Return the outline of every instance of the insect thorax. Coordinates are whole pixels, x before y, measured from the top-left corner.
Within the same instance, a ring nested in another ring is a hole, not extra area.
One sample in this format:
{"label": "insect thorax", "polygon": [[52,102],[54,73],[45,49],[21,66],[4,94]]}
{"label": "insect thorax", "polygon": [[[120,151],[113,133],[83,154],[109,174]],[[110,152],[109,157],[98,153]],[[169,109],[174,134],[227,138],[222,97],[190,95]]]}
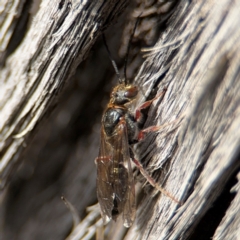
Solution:
{"label": "insect thorax", "polygon": [[102,123],[104,127],[104,130],[107,136],[110,137],[115,136],[113,135],[117,134],[118,128],[117,128],[120,121],[122,117],[124,117],[126,124],[128,140],[130,144],[135,142],[139,130],[138,129],[137,123],[132,113],[127,110],[127,108],[119,108],[111,107],[106,110],[103,116]]}

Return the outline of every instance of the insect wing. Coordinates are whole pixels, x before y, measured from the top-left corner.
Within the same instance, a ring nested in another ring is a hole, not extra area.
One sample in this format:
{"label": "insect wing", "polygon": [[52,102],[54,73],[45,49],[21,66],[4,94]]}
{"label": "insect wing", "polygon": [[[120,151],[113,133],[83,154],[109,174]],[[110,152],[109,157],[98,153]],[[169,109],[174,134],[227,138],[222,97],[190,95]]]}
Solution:
{"label": "insect wing", "polygon": [[104,224],[106,224],[112,217],[115,221],[119,214],[123,214],[124,227],[130,227],[135,219],[135,213],[136,209],[135,202],[135,192],[133,175],[131,167],[129,149],[127,132],[126,123],[123,119],[117,126],[114,133],[111,137],[107,137],[102,128],[101,133],[101,142],[99,156],[96,160],[97,168],[97,190],[98,200],[101,208],[101,212]]}
{"label": "insect wing", "polygon": [[114,167],[119,169],[114,171],[115,184],[114,185],[114,191],[116,195],[116,199],[119,211],[122,212],[123,216],[124,226],[129,227],[131,226],[135,218],[136,207],[135,198],[135,188],[133,174],[131,166],[129,148],[127,129],[126,123],[124,118],[122,118],[121,122],[118,124],[117,129],[118,134],[116,135],[114,145]]}
{"label": "insect wing", "polygon": [[113,157],[113,150],[112,146],[108,143],[103,128],[101,130],[101,140],[99,154],[98,158],[95,160],[97,167],[97,195],[101,210],[102,219],[104,224],[108,223],[112,217],[112,210],[114,206],[113,201],[114,197],[113,188],[113,176],[111,172],[112,172],[113,164],[112,155]]}

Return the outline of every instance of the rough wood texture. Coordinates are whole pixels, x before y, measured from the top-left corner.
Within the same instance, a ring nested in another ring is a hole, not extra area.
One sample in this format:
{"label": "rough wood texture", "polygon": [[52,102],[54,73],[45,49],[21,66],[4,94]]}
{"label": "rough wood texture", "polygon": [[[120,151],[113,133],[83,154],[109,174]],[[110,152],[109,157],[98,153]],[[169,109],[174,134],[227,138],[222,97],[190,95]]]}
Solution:
{"label": "rough wood texture", "polygon": [[[148,96],[167,87],[165,98],[155,100],[149,111],[145,126],[170,124],[157,134],[152,133],[137,147],[138,155],[142,163],[155,179],[184,204],[181,207],[146,184],[142,190],[143,177],[138,173],[138,205],[136,221],[128,231],[122,227],[121,221],[107,225],[105,239],[211,239],[239,239],[239,180],[240,112],[240,41],[240,17],[239,13],[240,5],[237,1],[225,0],[221,1],[211,0],[203,2],[180,1],[161,34],[156,30],[162,17],[159,13],[161,6],[155,5],[151,7],[139,0],[134,6],[129,7],[116,26],[108,33],[111,50],[116,42],[124,27],[123,40],[117,43],[124,48],[134,22],[129,16],[136,16],[144,8],[148,14],[144,14],[136,33],[138,40],[150,45],[149,39],[159,39],[154,47],[149,50],[135,81]],[[98,152],[101,103],[104,83],[109,90],[109,71],[105,64],[108,57],[99,42],[91,56],[92,60],[89,69],[86,62],[79,71],[79,80],[71,83],[59,100],[59,106],[48,121],[39,121],[39,131],[34,140],[26,148],[25,163],[19,170],[14,172],[11,184],[2,196],[1,225],[5,229],[1,232],[3,239],[63,239],[69,234],[72,224],[71,214],[59,199],[62,194],[75,206],[81,217],[85,217],[84,209],[96,201],[95,188],[95,167],[93,161]],[[27,135],[26,131],[33,132],[35,122],[47,108],[53,96],[58,90],[66,76],[69,76],[94,43],[89,40],[85,53],[69,56],[70,53],[79,53],[81,38],[75,37],[76,42],[66,41],[70,34],[64,34],[64,28],[53,31],[55,18],[61,18],[64,24],[65,17],[74,18],[73,3],[70,8],[62,8],[48,24],[35,20],[36,28],[30,28],[23,41],[34,31],[43,37],[44,41],[39,41],[37,37],[32,38],[32,44],[40,51],[19,55],[25,48],[23,42],[12,55],[7,57],[1,76],[1,90],[5,89],[4,96],[0,95],[1,112],[7,106],[15,106],[18,111],[16,115],[9,111],[2,117],[1,126],[6,127],[5,122],[11,127],[1,133],[6,141],[1,141],[2,153],[1,170],[10,162],[17,161],[20,155],[6,155],[9,149],[15,149],[23,143]],[[69,235],[67,239],[88,239],[97,232],[101,232],[101,223],[97,207],[92,207],[87,215]],[[100,34],[100,30],[91,25],[97,20],[91,19],[88,25],[90,29],[86,36],[96,36]],[[25,100],[17,105],[11,96],[19,89]],[[134,58],[128,69],[130,77],[140,62],[138,58]],[[37,96],[27,90],[37,86],[43,89]],[[49,3],[44,12],[47,19],[50,15],[46,11],[54,12]],[[83,32],[73,24],[72,34]],[[27,101],[29,96],[36,96],[35,104]],[[23,138],[12,138],[12,136],[23,132]],[[106,20],[105,11],[97,22]],[[5,76],[15,76],[10,84]],[[139,97],[137,104],[144,102],[144,96]],[[58,60],[56,53],[65,52]],[[135,41],[132,51],[138,52]],[[179,125],[176,119],[182,119]],[[4,173],[2,180],[7,180]],[[41,13],[42,4],[37,16]],[[21,91],[23,85],[25,90]]]}
{"label": "rough wood texture", "polygon": [[5,39],[12,35],[12,31],[5,31],[7,23],[11,22],[11,30],[16,26],[16,13],[28,14],[27,9],[22,9],[25,1],[19,1],[17,10],[14,4],[4,7],[9,14],[5,14],[5,23],[2,27],[3,31],[1,36],[3,44],[2,55],[2,64],[6,64],[1,72],[1,90],[0,94],[1,122],[0,128],[1,134],[1,163],[0,167],[1,179],[1,185],[4,187],[6,180],[19,156],[23,144],[32,130],[47,110],[67,79],[75,72],[76,67],[85,57],[103,28],[113,21],[114,16],[120,13],[127,1],[109,1],[107,5],[102,1],[89,1],[84,2],[74,1],[43,1],[37,14],[31,23],[30,28],[27,32],[21,43],[12,55],[5,59],[6,47],[11,44]]}

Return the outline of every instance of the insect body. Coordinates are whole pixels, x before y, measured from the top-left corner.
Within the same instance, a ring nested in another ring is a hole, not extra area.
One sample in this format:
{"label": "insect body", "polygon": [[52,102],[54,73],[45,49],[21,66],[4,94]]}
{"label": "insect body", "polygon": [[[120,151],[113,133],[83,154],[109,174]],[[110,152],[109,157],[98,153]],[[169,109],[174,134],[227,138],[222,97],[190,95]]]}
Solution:
{"label": "insect body", "polygon": [[144,103],[137,109],[135,115],[130,109],[130,105],[135,99],[138,93],[138,88],[135,86],[127,82],[126,73],[126,64],[124,70],[125,78],[121,80],[116,64],[112,59],[104,36],[103,39],[107,50],[119,80],[119,84],[114,88],[111,94],[110,101],[102,117],[101,140],[99,154],[95,161],[97,168],[97,195],[101,210],[102,219],[104,224],[107,224],[111,219],[116,220],[119,215],[122,214],[124,225],[126,227],[130,227],[135,219],[136,206],[135,199],[135,191],[134,180],[130,161],[132,160],[150,184],[154,187],[177,203],[179,203],[172,195],[158,185],[154,180],[144,169],[139,161],[135,159],[131,147],[132,144],[136,143],[143,138],[144,134],[151,131],[157,131],[161,128],[153,126],[143,130],[140,130],[140,123],[142,119],[142,110],[150,106],[153,100],[160,96]]}
{"label": "insect body", "polygon": [[139,129],[136,121],[133,115],[129,110],[127,104],[131,102],[136,96],[138,92],[137,88],[132,85],[126,85],[123,83],[115,87],[112,92],[110,101],[103,115],[102,121],[101,138],[101,142],[99,156],[96,160],[97,168],[97,192],[99,203],[101,208],[101,212],[104,224],[106,224],[111,218],[116,220],[117,216],[122,213],[125,227],[130,227],[135,219],[135,194],[133,174],[132,172],[130,160],[130,151],[129,144],[136,142],[137,140]]}
{"label": "insect body", "polygon": [[142,130],[139,129],[139,120],[141,116],[141,110],[147,108],[153,100],[145,102],[142,106],[138,108],[134,116],[129,107],[131,103],[136,97],[138,93],[137,86],[121,83],[113,89],[110,101],[103,115],[101,133],[101,141],[99,155],[95,161],[97,165],[97,195],[101,210],[101,213],[104,224],[108,223],[111,219],[116,220],[118,215],[122,213],[124,225],[126,227],[130,227],[135,219],[136,206],[135,201],[135,191],[134,180],[130,162],[131,158],[143,175],[152,186],[157,188],[161,192],[176,202],[180,203],[165,190],[156,184],[153,178],[145,171],[140,162],[135,159],[131,147],[131,145],[139,141],[145,132],[155,131],[159,128],[155,126]]}

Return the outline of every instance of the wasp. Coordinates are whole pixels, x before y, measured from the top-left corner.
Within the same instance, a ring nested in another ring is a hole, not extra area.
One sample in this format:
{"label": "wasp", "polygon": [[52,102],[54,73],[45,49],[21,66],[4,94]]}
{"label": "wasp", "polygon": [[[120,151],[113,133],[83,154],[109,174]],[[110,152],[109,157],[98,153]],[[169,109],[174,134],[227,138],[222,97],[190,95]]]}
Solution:
{"label": "wasp", "polygon": [[[140,162],[134,158],[134,154],[132,149],[132,145],[140,141],[145,133],[151,131],[156,131],[158,127],[154,126],[144,130],[140,130],[142,114],[142,110],[148,108],[154,99],[144,103],[133,113],[130,107],[131,103],[136,99],[139,91],[137,86],[128,83],[126,79],[126,69],[125,72],[125,78],[121,80],[118,70],[114,61],[112,60],[113,65],[119,78],[119,83],[111,92],[110,100],[102,116],[100,148],[98,157],[96,158],[95,162],[97,166],[97,195],[101,210],[101,214],[104,224],[106,224],[112,219],[116,221],[117,217],[122,213],[123,223],[125,227],[130,227],[135,219],[136,208],[135,195],[135,187],[133,173],[131,165],[131,160],[132,160],[150,184],[175,201],[178,202],[175,198],[171,196],[168,192],[159,186],[155,181],[144,169]],[[104,42],[111,59],[111,56],[105,39],[103,35]]]}

